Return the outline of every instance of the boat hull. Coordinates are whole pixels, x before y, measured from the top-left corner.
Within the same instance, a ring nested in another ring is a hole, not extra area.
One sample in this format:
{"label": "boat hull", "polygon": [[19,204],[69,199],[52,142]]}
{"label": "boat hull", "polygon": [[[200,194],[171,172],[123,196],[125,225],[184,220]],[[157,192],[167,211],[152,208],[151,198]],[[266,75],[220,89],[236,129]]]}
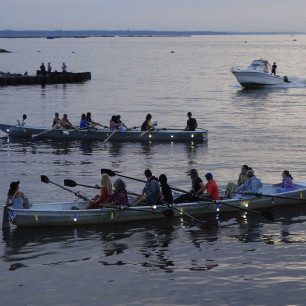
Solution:
{"label": "boat hull", "polygon": [[[31,205],[29,209],[15,209],[11,207],[7,208],[9,216],[10,222],[18,227],[47,226],[61,226],[91,224],[109,224],[142,220],[158,219],[167,218],[165,215],[165,209],[171,209],[175,217],[183,217],[180,211],[193,215],[220,213],[239,210],[239,208],[255,210],[256,209],[261,209],[283,205],[306,204],[306,182],[300,182],[295,184],[297,190],[281,193],[276,193],[276,187],[271,185],[264,186],[261,191],[264,194],[269,194],[273,196],[269,197],[251,197],[243,199],[236,199],[223,200],[217,204],[208,201],[202,202],[187,203],[175,204],[172,209],[164,205],[157,205],[154,209],[150,206],[140,206],[121,209],[115,208],[92,209],[82,210],[86,202],[43,203]],[[73,206],[77,206],[81,210],[69,210]]]}
{"label": "boat hull", "polygon": [[239,83],[244,87],[248,88],[253,87],[257,87],[266,86],[277,85],[288,84],[288,82],[285,82],[283,77],[271,75],[267,73],[256,71],[234,71],[236,70],[232,71],[232,72],[236,78]]}
{"label": "boat hull", "polygon": [[[141,136],[144,132],[139,130],[118,131],[112,135],[113,132],[108,129],[100,129],[92,128],[84,130],[74,130],[58,129],[47,132],[49,130],[44,128],[27,126],[28,127],[23,127],[5,124],[0,124],[0,129],[4,132],[13,137],[31,137],[35,136],[34,139],[44,139],[48,138],[57,139],[78,139],[82,140],[86,139],[104,141],[111,135],[108,141],[157,141],[180,142],[185,142],[189,141],[198,142],[207,142],[208,138],[208,131],[206,130],[187,131],[179,130],[168,130],[170,129],[151,131]],[[45,132],[44,134],[38,135],[38,134]]]}

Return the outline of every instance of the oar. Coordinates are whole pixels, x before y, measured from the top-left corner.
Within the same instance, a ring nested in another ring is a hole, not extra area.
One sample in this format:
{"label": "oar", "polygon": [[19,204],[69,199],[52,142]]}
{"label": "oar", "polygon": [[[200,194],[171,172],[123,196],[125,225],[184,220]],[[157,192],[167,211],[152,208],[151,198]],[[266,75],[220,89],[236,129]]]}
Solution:
{"label": "oar", "polygon": [[51,129],[43,132],[42,132],[38,134],[33,134],[31,138],[34,139],[39,136],[49,132],[54,131],[52,130],[59,128],[56,126]]}
{"label": "oar", "polygon": [[152,130],[152,128],[149,129],[139,135],[138,134],[138,138],[140,138],[144,135]]}
{"label": "oar", "polygon": [[65,179],[64,181],[64,185],[69,187],[73,187],[80,186],[89,188],[100,189],[94,186],[87,185],[81,184],[79,184],[74,181],[69,179]]}
{"label": "oar", "polygon": [[117,129],[113,132],[112,133],[112,134],[107,137],[108,138],[104,140],[104,144],[116,133],[120,130],[118,129]]}
{"label": "oar", "polygon": [[206,198],[207,199],[201,198],[200,197],[197,199],[203,199],[201,200],[206,201],[214,203],[217,205],[220,204],[237,209],[247,212],[248,212],[259,215],[265,218],[270,221],[274,221],[274,216],[272,213],[268,212],[260,212],[249,209],[244,208],[242,207],[238,207],[234,205],[228,204],[227,202],[219,200],[215,200]]}
{"label": "oar", "polygon": [[2,229],[6,229],[10,228],[9,216],[9,212],[7,207],[6,204],[3,208],[3,216]]}
{"label": "oar", "polygon": [[279,196],[267,194],[257,193],[249,193],[245,192],[242,194],[249,195],[253,195],[257,197],[264,197],[262,196],[267,197],[276,198],[292,200],[306,202],[306,199],[300,198],[296,198],[283,196],[279,195]]}
{"label": "oar", "polygon": [[[119,176],[133,180],[144,183],[147,181],[139,179],[123,175],[120,174],[111,170],[112,169],[103,169],[102,167],[101,172],[101,174],[105,173],[112,177],[117,175],[118,176]],[[171,189],[176,191],[184,193],[191,194],[190,192],[177,188],[170,186]]]}
{"label": "oar", "polygon": [[48,183],[46,184],[50,183],[55,185],[67,191],[72,193],[79,198],[87,201],[90,201],[90,199],[85,196],[81,195],[79,192],[75,192],[58,184],[51,181],[50,181],[48,177],[44,175],[41,175],[41,182]]}

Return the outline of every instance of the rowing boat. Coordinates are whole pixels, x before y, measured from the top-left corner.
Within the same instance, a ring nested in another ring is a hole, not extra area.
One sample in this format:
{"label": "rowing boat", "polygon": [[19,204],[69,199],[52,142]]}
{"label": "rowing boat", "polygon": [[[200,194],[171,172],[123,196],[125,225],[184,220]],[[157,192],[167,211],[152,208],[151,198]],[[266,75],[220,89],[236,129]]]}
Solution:
{"label": "rowing boat", "polygon": [[[272,185],[264,185],[260,191],[263,196],[252,196],[242,199],[224,199],[215,202],[209,201],[174,204],[173,206],[162,205],[113,208],[91,209],[82,209],[86,203],[85,201],[78,201],[50,203],[30,204],[29,209],[18,209],[11,207],[6,207],[10,222],[18,227],[35,226],[57,226],[89,224],[105,224],[136,221],[139,220],[160,219],[169,217],[169,210],[173,211],[171,216],[178,217],[182,217],[182,214],[195,214],[195,215],[216,213],[219,214],[225,212],[240,210],[253,212],[257,209],[263,209],[283,205],[306,204],[306,181],[295,183],[295,190],[281,193],[276,192],[277,187]],[[73,206],[80,210],[70,210]]]}
{"label": "rowing boat", "polygon": [[180,142],[185,142],[189,141],[198,142],[207,142],[208,138],[208,131],[204,129],[201,130],[191,131],[164,129],[160,129],[144,133],[143,131],[136,129],[124,131],[119,131],[115,133],[109,129],[101,128],[75,129],[76,130],[58,129],[54,129],[50,130],[46,128],[30,126],[22,127],[14,125],[4,124],[0,124],[0,129],[9,136],[16,137],[31,137],[37,139],[53,138],[54,139],[86,139],[103,141],[107,139],[110,141],[157,141]]}

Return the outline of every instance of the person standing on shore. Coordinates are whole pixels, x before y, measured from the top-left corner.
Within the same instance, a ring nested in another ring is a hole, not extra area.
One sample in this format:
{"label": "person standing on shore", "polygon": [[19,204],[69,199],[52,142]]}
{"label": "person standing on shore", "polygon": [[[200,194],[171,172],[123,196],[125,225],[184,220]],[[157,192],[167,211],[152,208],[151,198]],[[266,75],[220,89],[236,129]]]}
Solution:
{"label": "person standing on shore", "polygon": [[67,72],[67,67],[65,63],[63,63],[62,68],[62,72],[65,73]]}
{"label": "person standing on shore", "polygon": [[50,76],[51,75],[52,67],[49,61],[48,66],[48,75]]}

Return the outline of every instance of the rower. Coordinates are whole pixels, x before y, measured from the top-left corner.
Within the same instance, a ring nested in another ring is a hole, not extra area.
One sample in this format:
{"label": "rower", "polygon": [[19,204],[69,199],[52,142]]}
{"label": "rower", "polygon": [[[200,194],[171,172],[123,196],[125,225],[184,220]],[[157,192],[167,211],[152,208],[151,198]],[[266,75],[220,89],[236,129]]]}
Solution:
{"label": "rower", "polygon": [[147,114],[146,119],[142,124],[141,129],[141,131],[154,130],[155,130],[155,129],[152,123],[151,118],[152,120],[152,116],[151,114]]}
{"label": "rower", "polygon": [[96,125],[100,125],[100,124],[93,121],[91,117],[91,112],[87,112],[86,119],[89,127],[94,127]]}
{"label": "rower", "polygon": [[74,127],[68,119],[68,118],[67,114],[64,114],[62,119],[61,120],[61,127],[68,129],[74,129]]}
{"label": "rower", "polygon": [[188,118],[186,128],[183,130],[188,131],[195,131],[198,126],[197,122],[195,118],[192,118],[192,113],[190,112],[188,112],[187,115]]}
{"label": "rower", "polygon": [[115,115],[114,114],[111,118],[109,128],[111,131],[119,129],[122,127],[122,124],[120,120],[118,121],[120,121],[118,124],[117,120],[117,116]]}
{"label": "rower", "polygon": [[24,127],[26,124],[27,115],[25,114],[23,114],[22,120],[17,120],[18,124],[20,127]]}
{"label": "rower", "polygon": [[120,129],[121,131],[125,131],[129,128],[121,121],[121,117],[122,116],[118,115],[116,117],[116,123],[120,123],[121,125]]}
{"label": "rower", "polygon": [[55,129],[57,129],[61,127],[61,121],[59,117],[59,113],[57,112],[56,111],[55,116],[53,120],[52,128]]}
{"label": "rower", "polygon": [[143,188],[141,196],[136,198],[132,201],[131,206],[136,206],[142,203],[143,202],[145,202],[145,205],[154,205],[158,204],[159,201],[161,196],[161,192],[158,180],[152,173],[148,168],[144,173],[147,179],[147,181],[145,187]]}
{"label": "rower", "polygon": [[81,129],[83,129],[88,127],[88,121],[86,120],[86,116],[84,113],[81,115],[80,128]]}
{"label": "rower", "polygon": [[206,189],[207,191],[207,193],[202,195],[202,197],[210,198],[216,200],[220,199],[219,198],[219,192],[218,187],[214,179],[213,180],[213,175],[210,173],[206,173],[205,177],[207,181],[207,182],[204,187],[203,187],[194,194],[197,196],[198,196],[202,194]]}

